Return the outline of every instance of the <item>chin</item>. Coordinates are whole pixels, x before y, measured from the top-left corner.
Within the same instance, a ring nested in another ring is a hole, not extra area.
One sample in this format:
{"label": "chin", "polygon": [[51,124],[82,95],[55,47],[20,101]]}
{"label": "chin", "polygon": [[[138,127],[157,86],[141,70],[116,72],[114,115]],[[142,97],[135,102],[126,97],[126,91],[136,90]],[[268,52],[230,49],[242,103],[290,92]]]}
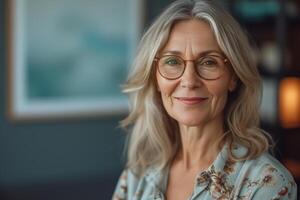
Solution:
{"label": "chin", "polygon": [[192,127],[194,126],[198,126],[204,123],[205,123],[206,120],[198,115],[199,116],[186,116],[182,115],[178,117],[177,116],[177,120],[175,117],[175,119],[178,123],[183,125]]}

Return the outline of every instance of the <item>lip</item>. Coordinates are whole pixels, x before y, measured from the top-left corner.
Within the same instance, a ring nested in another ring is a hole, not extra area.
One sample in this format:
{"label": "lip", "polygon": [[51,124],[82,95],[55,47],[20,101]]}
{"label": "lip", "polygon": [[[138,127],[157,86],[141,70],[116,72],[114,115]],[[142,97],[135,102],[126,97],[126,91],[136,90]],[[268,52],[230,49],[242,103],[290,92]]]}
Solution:
{"label": "lip", "polygon": [[183,103],[187,105],[193,105],[201,103],[208,99],[206,96],[206,98],[200,97],[175,97],[175,99],[176,99]]}

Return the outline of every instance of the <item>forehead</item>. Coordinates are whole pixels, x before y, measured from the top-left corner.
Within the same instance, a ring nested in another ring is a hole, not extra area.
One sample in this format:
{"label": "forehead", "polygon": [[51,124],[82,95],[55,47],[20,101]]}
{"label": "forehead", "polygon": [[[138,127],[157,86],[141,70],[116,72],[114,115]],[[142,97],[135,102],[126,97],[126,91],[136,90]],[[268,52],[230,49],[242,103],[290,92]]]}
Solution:
{"label": "forehead", "polygon": [[167,41],[161,52],[163,53],[166,51],[177,51],[183,54],[189,53],[198,54],[204,51],[216,51],[221,52],[221,51],[210,26],[207,22],[196,19],[191,19],[187,20],[183,20],[178,22],[174,24],[171,30]]}

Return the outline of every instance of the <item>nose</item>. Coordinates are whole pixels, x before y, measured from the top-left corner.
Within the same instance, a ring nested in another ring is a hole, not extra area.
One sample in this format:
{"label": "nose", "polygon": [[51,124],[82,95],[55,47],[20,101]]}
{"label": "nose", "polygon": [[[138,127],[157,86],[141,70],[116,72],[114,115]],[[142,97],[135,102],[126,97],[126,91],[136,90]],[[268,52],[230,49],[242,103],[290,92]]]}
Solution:
{"label": "nose", "polygon": [[196,70],[195,69],[194,63],[191,61],[186,61],[186,65],[185,70],[181,78],[181,82],[180,83],[181,87],[186,88],[192,89],[200,87],[201,83],[201,81],[197,74]]}

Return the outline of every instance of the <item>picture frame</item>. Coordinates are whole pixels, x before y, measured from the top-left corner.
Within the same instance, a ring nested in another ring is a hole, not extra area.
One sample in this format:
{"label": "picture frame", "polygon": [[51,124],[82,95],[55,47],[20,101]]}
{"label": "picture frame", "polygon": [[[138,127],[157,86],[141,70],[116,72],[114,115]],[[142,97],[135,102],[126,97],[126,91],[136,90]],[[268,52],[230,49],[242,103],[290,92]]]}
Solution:
{"label": "picture frame", "polygon": [[128,105],[126,96],[121,93],[121,86],[124,82],[130,65],[133,59],[143,25],[143,12],[144,2],[140,0],[113,0],[109,1],[101,0],[94,1],[76,0],[7,0],[8,12],[7,33],[8,67],[8,112],[9,118],[15,120],[59,118],[120,115],[127,113]]}

